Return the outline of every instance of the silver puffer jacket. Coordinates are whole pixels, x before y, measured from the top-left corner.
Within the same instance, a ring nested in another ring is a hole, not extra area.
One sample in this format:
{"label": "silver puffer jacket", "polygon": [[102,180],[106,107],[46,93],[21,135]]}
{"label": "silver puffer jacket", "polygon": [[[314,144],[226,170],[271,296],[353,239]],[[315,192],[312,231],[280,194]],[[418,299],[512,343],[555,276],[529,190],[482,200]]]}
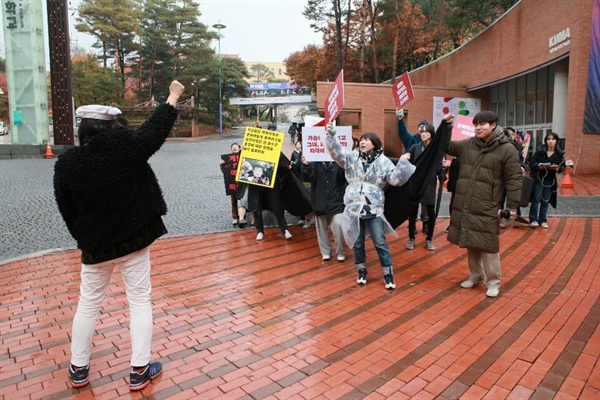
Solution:
{"label": "silver puffer jacket", "polygon": [[345,208],[344,213],[345,218],[342,226],[346,243],[349,247],[353,247],[360,230],[360,215],[365,205],[369,205],[372,213],[374,213],[384,221],[384,233],[396,233],[383,214],[385,201],[384,190],[387,185],[398,186],[405,184],[415,171],[415,166],[405,159],[401,158],[396,166],[383,154],[379,156],[365,169],[365,165],[357,150],[349,152],[342,147],[335,136],[327,135],[326,142],[326,147],[333,160],[345,170],[345,176],[348,183],[344,197]]}

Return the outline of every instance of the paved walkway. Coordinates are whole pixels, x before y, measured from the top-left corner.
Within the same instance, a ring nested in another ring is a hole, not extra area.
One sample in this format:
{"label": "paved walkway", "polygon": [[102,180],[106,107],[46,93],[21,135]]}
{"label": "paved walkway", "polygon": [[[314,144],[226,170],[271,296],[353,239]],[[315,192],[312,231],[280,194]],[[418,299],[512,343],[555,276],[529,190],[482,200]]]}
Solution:
{"label": "paved walkway", "polygon": [[551,218],[549,230],[511,229],[502,231],[501,250],[504,276],[501,295],[496,299],[486,298],[484,288],[461,289],[459,285],[467,271],[465,251],[447,243],[442,233],[435,234],[436,252],[426,251],[421,233],[414,251],[405,250],[406,232],[390,242],[398,289],[386,292],[372,245],[368,247],[369,283],[358,288],[351,256],[344,262],[321,262],[314,229],[291,228],[295,238],[286,242],[275,228],[267,230],[264,242],[256,242],[254,231],[238,231],[158,240],[151,248],[153,266],[154,339],[152,356],[164,364],[164,375],[138,394],[129,394],[127,383],[130,351],[126,302],[118,272],[107,296],[97,327],[92,357],[91,384],[81,390],[70,389],[67,376],[70,350],[70,329],[77,302],[79,264],[77,251],[62,251],[23,258],[1,268],[0,398],[5,399],[121,398],[184,399],[407,399],[411,398],[470,399],[598,399],[600,395],[600,307],[599,260],[600,218]]}
{"label": "paved walkway", "polygon": [[389,238],[398,289],[385,291],[373,246],[368,244],[369,283],[358,288],[350,251],[346,262],[321,261],[314,229],[291,228],[294,238],[286,242],[276,228],[266,230],[265,240],[257,243],[253,229],[164,238],[152,245],[154,331],[153,358],[164,363],[164,374],[140,393],[128,392],[129,356],[128,312],[120,276],[117,271],[100,315],[92,356],[90,386],[73,390],[68,382],[71,324],[77,302],[79,275],[79,252],[75,250],[47,251],[0,262],[0,399],[141,399],[269,399],[273,400],[344,399],[600,399],[600,220],[597,202],[600,191],[600,177],[576,177],[571,194],[561,190],[559,202],[568,203],[567,199],[580,199],[584,217],[551,216],[549,229],[505,229],[501,235],[501,255],[504,274],[501,295],[495,299],[485,298],[485,288],[461,289],[459,284],[466,276],[466,251],[448,243],[441,229],[448,221],[441,218],[434,252],[425,250],[423,234],[418,234],[415,251],[405,250],[406,228],[398,228],[399,238]]}

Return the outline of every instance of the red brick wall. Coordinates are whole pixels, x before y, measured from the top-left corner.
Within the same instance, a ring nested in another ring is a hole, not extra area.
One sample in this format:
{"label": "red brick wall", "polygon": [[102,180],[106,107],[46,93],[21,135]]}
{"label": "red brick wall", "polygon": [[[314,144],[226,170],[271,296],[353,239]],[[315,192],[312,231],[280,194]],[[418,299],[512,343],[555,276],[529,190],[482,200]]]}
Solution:
{"label": "red brick wall", "polygon": [[[415,99],[406,106],[408,112],[407,123],[410,131],[416,131],[416,125],[422,118],[432,122],[434,96],[474,97],[482,99],[482,110],[487,107],[487,89],[467,92],[467,88],[473,88],[509,78],[550,63],[555,59],[568,55],[569,67],[566,132],[559,134],[567,139],[567,157],[575,162],[575,174],[600,174],[600,134],[582,134],[589,54],[592,0],[523,0],[502,18],[465,45],[441,59],[411,72],[411,80],[415,90]],[[388,155],[399,153],[394,114],[395,107],[390,85],[345,83],[345,104],[342,112],[358,112],[360,116],[359,132],[370,130],[382,135]],[[570,30],[570,44],[553,53],[549,52],[549,38],[567,28]],[[317,104],[322,110],[325,98],[331,88],[331,83],[317,82]]]}

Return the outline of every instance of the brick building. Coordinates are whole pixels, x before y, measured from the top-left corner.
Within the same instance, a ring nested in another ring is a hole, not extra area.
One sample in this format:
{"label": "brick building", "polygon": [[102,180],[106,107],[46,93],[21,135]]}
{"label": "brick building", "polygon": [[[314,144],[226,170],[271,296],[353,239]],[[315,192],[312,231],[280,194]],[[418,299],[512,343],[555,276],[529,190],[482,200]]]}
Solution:
{"label": "brick building", "polygon": [[[501,126],[512,126],[523,132],[531,133],[533,150],[541,143],[548,132],[556,132],[563,139],[567,158],[574,161],[574,174],[600,174],[600,132],[583,132],[592,30],[593,11],[600,12],[600,0],[521,0],[494,23],[467,43],[442,58],[409,72],[416,98],[406,105],[408,130],[415,131],[419,120],[438,121],[444,101],[450,98],[457,98],[478,103],[481,110],[490,109],[499,115]],[[391,91],[391,82],[384,84],[362,84],[345,82],[344,87],[344,107],[340,116],[340,124],[353,126],[356,134],[370,130],[383,135],[387,154],[398,156],[401,152],[396,134],[395,104]],[[317,82],[317,103],[321,112],[332,83]],[[596,15],[595,23],[600,23],[600,16]]]}

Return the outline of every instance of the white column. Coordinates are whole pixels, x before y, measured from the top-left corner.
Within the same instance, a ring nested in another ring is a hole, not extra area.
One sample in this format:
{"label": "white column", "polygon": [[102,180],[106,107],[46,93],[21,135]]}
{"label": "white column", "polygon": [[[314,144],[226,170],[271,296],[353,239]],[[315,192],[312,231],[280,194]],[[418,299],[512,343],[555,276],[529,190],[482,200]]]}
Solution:
{"label": "white column", "polygon": [[567,109],[568,87],[568,59],[555,63],[554,88],[553,103],[552,126],[553,132],[555,132],[562,138],[566,138],[567,133],[566,124]]}

